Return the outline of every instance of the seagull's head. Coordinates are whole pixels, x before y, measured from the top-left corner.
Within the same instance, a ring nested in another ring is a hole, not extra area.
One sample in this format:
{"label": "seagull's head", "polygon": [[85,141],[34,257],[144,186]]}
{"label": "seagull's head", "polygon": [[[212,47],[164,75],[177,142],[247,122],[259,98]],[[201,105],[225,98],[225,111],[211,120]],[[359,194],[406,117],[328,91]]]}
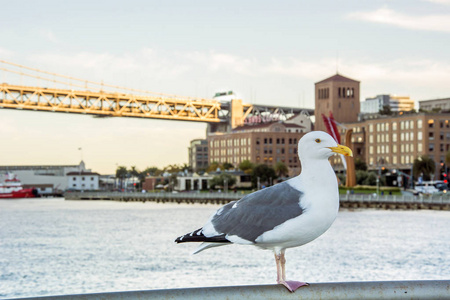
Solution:
{"label": "seagull's head", "polygon": [[327,159],[336,153],[341,154],[345,156],[353,156],[351,149],[345,146],[337,144],[335,140],[328,134],[322,131],[313,131],[304,135],[300,140],[298,146],[298,153],[301,160],[308,159]]}

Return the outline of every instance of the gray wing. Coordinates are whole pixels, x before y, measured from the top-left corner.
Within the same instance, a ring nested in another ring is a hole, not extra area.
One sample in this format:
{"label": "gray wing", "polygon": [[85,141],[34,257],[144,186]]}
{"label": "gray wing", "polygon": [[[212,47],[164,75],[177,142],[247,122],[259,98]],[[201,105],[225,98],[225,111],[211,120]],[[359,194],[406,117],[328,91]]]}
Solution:
{"label": "gray wing", "polygon": [[299,204],[302,192],[295,189],[287,183],[284,182],[250,194],[238,201],[234,201],[221,208],[212,218],[211,222],[217,232],[229,235],[236,235],[241,238],[254,242],[257,237],[290,219],[294,218],[302,214],[303,210]]}

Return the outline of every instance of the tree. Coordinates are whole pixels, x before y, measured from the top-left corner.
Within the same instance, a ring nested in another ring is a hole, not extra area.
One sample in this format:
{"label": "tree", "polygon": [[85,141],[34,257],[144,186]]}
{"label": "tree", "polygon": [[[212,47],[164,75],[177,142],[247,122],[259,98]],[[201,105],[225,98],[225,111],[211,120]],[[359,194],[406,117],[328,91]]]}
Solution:
{"label": "tree", "polygon": [[178,173],[178,172],[182,171],[182,166],[180,165],[174,164],[170,164],[172,165],[168,165],[165,169],[168,173]]}
{"label": "tree", "polygon": [[356,170],[356,183],[359,185],[363,185],[364,182],[368,176],[369,175],[367,171],[363,170]]}
{"label": "tree", "polygon": [[253,167],[254,167],[253,163],[252,163],[248,160],[243,160],[239,165],[239,169],[243,171],[243,172],[247,174],[251,174],[252,172]]}
{"label": "tree", "polygon": [[363,182],[363,185],[369,185],[373,186],[377,184],[376,183],[377,175],[373,172],[368,172],[368,176],[366,178]]}
{"label": "tree", "polygon": [[225,173],[221,173],[220,175],[216,176],[213,177],[210,182],[210,186],[213,187],[220,186],[218,187],[224,188],[227,183],[228,188],[229,187],[233,186],[236,182],[236,178],[233,176],[229,174]]}
{"label": "tree", "polygon": [[385,105],[384,107],[383,105],[383,109],[379,110],[379,113],[382,115],[392,115],[392,113],[391,109],[389,105]]}
{"label": "tree", "polygon": [[360,158],[356,158],[354,162],[355,162],[355,170],[358,170],[367,171],[368,168],[366,163],[362,160]]}
{"label": "tree", "polygon": [[129,171],[128,171],[132,178],[133,177],[138,177],[140,172],[138,170],[136,167],[137,166],[132,166]]}
{"label": "tree", "polygon": [[[138,180],[140,173],[140,171],[135,167],[137,166],[132,166],[128,172],[128,176],[129,174],[131,178],[137,178]],[[137,187],[135,186],[135,188],[139,188]]]}
{"label": "tree", "polygon": [[187,172],[193,172],[193,170],[191,166],[189,164],[185,163],[181,166],[181,170],[183,171],[187,170]]}
{"label": "tree", "polygon": [[287,166],[282,162],[280,161],[275,164],[274,169],[278,177],[283,177],[287,175],[289,171]]}
{"label": "tree", "polygon": [[209,166],[208,165],[207,172],[214,172],[218,170],[216,169],[222,169],[220,164],[216,161],[212,162]]}
{"label": "tree", "polygon": [[423,175],[423,180],[429,180],[431,179],[431,175],[434,174],[436,166],[434,160],[430,157],[426,155],[422,155],[420,156],[414,160],[413,165],[413,173],[416,178],[417,178],[422,175]]}
{"label": "tree", "polygon": [[140,173],[143,174],[144,178],[147,176],[159,176],[162,172],[162,170],[158,169],[158,168],[154,166],[152,167],[148,167],[143,171]]}
{"label": "tree", "polygon": [[120,184],[120,188],[123,188],[123,179],[128,176],[128,172],[125,166],[119,166],[116,170],[116,178],[119,178]]}
{"label": "tree", "polygon": [[223,169],[226,170],[234,169],[234,165],[228,162],[224,162],[226,163],[223,163]]}
{"label": "tree", "polygon": [[277,177],[276,173],[274,169],[264,164],[258,164],[260,165],[256,165],[253,169],[252,176],[252,182],[255,187],[257,186],[258,179],[259,177],[260,183],[267,186],[268,185],[276,179]]}

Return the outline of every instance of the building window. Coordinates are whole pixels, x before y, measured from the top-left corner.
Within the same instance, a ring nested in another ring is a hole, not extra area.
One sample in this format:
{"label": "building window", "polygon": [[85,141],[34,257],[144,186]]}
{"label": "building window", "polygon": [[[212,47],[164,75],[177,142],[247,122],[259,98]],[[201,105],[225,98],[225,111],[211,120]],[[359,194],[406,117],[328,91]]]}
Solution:
{"label": "building window", "polygon": [[434,128],[434,121],[435,120],[432,119],[428,120],[429,129],[430,128]]}
{"label": "building window", "polygon": [[420,129],[422,128],[422,120],[417,120],[417,128]]}
{"label": "building window", "polygon": [[434,133],[433,132],[429,132],[429,140],[434,140]]}
{"label": "building window", "polygon": [[91,177],[91,181],[95,180],[94,179],[94,177]]}
{"label": "building window", "polygon": [[76,179],[76,177],[73,177],[73,181],[77,180]]}
{"label": "building window", "polygon": [[430,143],[429,146],[429,152],[433,152],[434,150],[434,144]]}
{"label": "building window", "polygon": [[82,177],[83,182],[85,179],[85,177]]}

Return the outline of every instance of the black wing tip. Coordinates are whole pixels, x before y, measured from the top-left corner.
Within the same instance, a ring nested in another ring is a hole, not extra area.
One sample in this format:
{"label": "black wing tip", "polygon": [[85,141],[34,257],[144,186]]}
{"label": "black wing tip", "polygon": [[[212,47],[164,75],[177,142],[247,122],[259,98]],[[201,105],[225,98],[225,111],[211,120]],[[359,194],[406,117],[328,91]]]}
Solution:
{"label": "black wing tip", "polygon": [[202,228],[201,228],[186,234],[175,239],[175,243],[194,242],[199,242],[203,241],[204,238],[206,238],[202,233]]}
{"label": "black wing tip", "polygon": [[226,240],[225,234],[220,235],[218,236],[208,237],[204,236],[202,231],[203,227],[192,232],[176,238],[174,242],[178,244],[178,243],[193,242],[214,242],[227,243],[231,243],[227,238]]}

